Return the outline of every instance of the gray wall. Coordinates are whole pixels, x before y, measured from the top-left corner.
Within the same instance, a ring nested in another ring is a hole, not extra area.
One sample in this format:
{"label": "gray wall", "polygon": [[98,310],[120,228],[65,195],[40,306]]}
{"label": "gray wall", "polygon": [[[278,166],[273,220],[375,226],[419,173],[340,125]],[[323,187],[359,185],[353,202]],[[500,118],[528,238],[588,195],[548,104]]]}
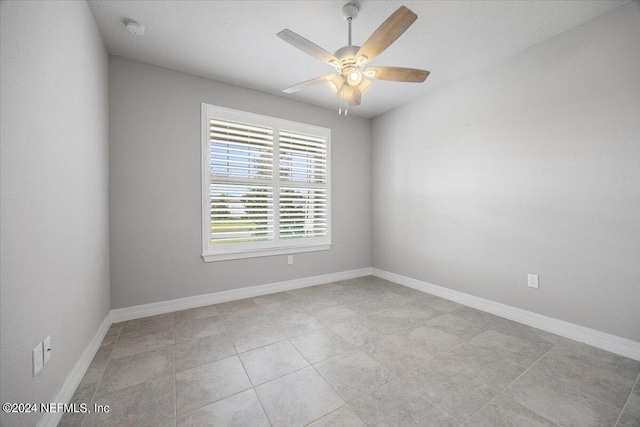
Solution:
{"label": "gray wall", "polygon": [[[108,161],[108,56],[86,2],[3,2],[0,7],[1,23],[0,87],[1,147],[1,255],[0,259],[1,297],[0,313],[1,325],[1,402],[52,402],[74,366],[109,312]],[[36,378],[32,376],[31,350],[49,334],[52,338],[53,349],[52,358]],[[40,414],[20,416],[1,413],[0,424],[8,426],[34,425]]]}
{"label": "gray wall", "polygon": [[[322,274],[371,266],[370,179],[370,121],[355,117],[340,117],[334,112],[283,98],[119,57],[111,56],[110,62],[110,192],[112,309]],[[329,251],[295,254],[293,265],[287,265],[286,256],[277,256],[208,263],[201,259],[201,102],[332,128],[332,228],[333,246]]]}
{"label": "gray wall", "polygon": [[[640,341],[640,2],[631,2],[609,13],[548,40],[460,82],[434,91],[430,96],[376,118],[373,123],[373,266],[445,287]],[[540,290],[526,287],[527,273],[540,274]]]}

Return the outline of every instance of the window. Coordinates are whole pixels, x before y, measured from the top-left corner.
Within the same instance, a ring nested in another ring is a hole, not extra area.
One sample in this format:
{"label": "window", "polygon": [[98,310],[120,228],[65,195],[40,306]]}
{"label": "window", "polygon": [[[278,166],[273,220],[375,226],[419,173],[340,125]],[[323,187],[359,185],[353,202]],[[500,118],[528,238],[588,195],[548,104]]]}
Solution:
{"label": "window", "polygon": [[202,103],[202,136],[203,258],[206,262],[243,258],[324,250],[331,247],[330,182],[330,129],[233,110]]}

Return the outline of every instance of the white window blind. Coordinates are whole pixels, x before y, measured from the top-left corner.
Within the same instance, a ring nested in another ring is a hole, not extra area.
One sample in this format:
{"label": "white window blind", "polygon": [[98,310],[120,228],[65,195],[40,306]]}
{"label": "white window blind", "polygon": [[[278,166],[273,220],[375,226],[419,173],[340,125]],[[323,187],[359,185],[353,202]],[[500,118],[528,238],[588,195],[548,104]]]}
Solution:
{"label": "white window blind", "polygon": [[210,239],[212,244],[260,241],[271,240],[273,236],[273,206],[274,202],[272,185],[259,185],[261,181],[268,182],[273,181],[273,129],[211,118],[209,122],[210,131],[209,146],[210,194]]}
{"label": "white window blind", "polygon": [[203,259],[210,261],[328,249],[330,244],[330,130],[309,125],[203,104]]}
{"label": "white window blind", "polygon": [[279,139],[280,181],[289,181],[280,187],[279,198],[279,212],[280,238],[285,239],[290,239],[325,236],[327,232],[327,194],[326,190],[327,172],[327,143],[325,138],[280,130]]}

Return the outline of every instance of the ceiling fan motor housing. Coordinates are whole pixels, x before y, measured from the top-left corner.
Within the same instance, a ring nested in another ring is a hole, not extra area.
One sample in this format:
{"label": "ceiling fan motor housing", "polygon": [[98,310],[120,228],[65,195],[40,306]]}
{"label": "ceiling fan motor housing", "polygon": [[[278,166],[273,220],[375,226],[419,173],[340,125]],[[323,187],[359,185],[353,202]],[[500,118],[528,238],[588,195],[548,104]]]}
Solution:
{"label": "ceiling fan motor housing", "polygon": [[335,57],[338,58],[345,66],[347,63],[351,63],[355,64],[355,57],[361,46],[349,45],[351,46],[345,46],[341,48],[335,52]]}

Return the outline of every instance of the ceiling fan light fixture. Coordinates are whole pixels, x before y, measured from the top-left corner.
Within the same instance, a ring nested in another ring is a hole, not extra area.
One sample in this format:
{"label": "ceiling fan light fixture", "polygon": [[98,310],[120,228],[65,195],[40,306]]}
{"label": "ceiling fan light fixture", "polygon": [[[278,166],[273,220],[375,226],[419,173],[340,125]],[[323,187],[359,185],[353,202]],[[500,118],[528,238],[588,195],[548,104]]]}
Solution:
{"label": "ceiling fan light fixture", "polygon": [[328,77],[327,78],[327,85],[330,90],[334,93],[338,93],[341,89],[344,83],[344,79],[341,76],[337,75],[332,75]]}
{"label": "ceiling fan light fixture", "polygon": [[329,60],[329,64],[333,66],[339,72],[341,72],[342,68],[342,64],[338,61],[334,60],[331,60],[330,62]]}
{"label": "ceiling fan light fixture", "polygon": [[347,81],[347,83],[351,86],[357,86],[362,82],[363,76],[362,72],[356,67],[350,67],[346,69],[345,68],[345,73]]}
{"label": "ceiling fan light fixture", "polygon": [[354,94],[354,89],[352,86],[348,85],[343,85],[339,92],[339,95],[341,99],[349,100],[353,98]]}
{"label": "ceiling fan light fixture", "polygon": [[348,44],[332,54],[312,42],[288,29],[280,31],[277,36],[294,47],[310,55],[335,68],[338,73],[315,78],[284,89],[284,93],[293,93],[317,84],[326,83],[331,92],[339,94],[340,104],[339,114],[342,112],[343,99],[347,101],[350,108],[360,105],[362,96],[372,85],[371,79],[399,82],[406,82],[423,83],[430,72],[418,69],[398,67],[378,66],[365,69],[366,65],[377,57],[398,39],[417,19],[417,15],[402,5],[386,19],[371,35],[361,47],[352,44],[352,23],[359,11],[359,6],[356,2],[347,4],[343,8],[343,14],[348,23]]}

